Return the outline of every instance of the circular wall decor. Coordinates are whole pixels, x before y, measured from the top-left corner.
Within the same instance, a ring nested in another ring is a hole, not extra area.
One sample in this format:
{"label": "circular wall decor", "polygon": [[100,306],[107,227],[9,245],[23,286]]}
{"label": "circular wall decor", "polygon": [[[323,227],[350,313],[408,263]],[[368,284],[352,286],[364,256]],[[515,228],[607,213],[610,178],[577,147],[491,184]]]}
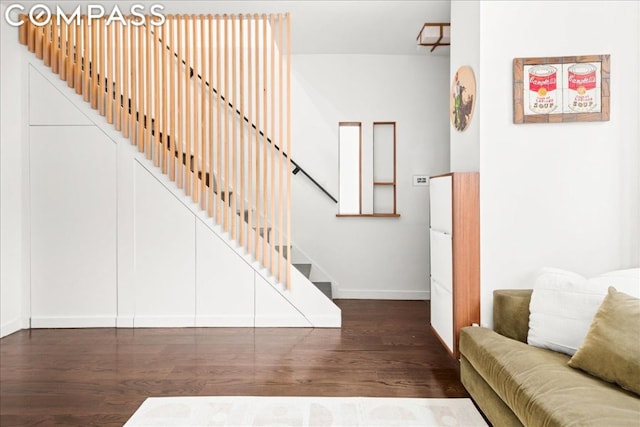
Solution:
{"label": "circular wall decor", "polygon": [[461,66],[456,72],[452,81],[450,97],[450,120],[455,129],[459,131],[464,131],[470,124],[473,114],[476,101],[476,84],[473,70],[468,66]]}

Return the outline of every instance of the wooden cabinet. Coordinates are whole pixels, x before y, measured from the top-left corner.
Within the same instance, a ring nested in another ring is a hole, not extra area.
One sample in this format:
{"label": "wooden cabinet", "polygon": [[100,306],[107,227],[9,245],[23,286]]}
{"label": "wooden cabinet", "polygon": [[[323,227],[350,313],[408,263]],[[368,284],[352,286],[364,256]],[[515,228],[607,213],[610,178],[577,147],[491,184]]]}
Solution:
{"label": "wooden cabinet", "polygon": [[459,358],[459,332],[462,327],[480,323],[479,210],[479,177],[477,172],[451,173],[430,178],[430,231],[431,305],[431,325],[437,335],[454,357]]}

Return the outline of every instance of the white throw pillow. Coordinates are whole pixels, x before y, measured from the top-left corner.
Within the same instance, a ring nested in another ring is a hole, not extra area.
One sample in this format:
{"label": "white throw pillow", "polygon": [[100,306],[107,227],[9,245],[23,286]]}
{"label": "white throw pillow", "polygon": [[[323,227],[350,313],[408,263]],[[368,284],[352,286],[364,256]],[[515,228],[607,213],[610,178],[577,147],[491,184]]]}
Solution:
{"label": "white throw pillow", "polygon": [[612,286],[619,292],[622,292],[640,299],[640,268],[633,268],[635,269],[618,270],[605,273],[593,278],[589,279],[589,286],[605,287]]}
{"label": "white throw pillow", "polygon": [[632,269],[609,272],[591,279],[587,279],[576,273],[554,268],[545,267],[541,270],[534,282],[530,308],[528,343],[537,347],[546,348],[572,356],[582,344],[594,317],[599,307],[607,294],[608,287],[613,286],[620,291],[636,297],[640,297],[640,269]]}

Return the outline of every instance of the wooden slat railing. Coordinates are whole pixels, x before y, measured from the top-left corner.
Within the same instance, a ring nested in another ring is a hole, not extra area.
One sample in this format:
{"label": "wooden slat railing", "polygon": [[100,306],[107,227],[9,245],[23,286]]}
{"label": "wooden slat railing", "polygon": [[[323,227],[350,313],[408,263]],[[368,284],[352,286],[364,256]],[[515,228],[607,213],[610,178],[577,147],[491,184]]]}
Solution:
{"label": "wooden slat railing", "polygon": [[291,287],[291,262],[279,248],[290,247],[291,224],[290,211],[291,171],[290,14],[254,15],[168,15],[163,25],[155,26],[147,15],[146,25],[135,26],[131,17],[109,23],[104,19],[89,20],[85,15],[69,24],[55,16],[45,25],[36,25],[23,16],[18,40],[39,58],[119,131],[196,203],[234,240],[243,247],[280,282]]}

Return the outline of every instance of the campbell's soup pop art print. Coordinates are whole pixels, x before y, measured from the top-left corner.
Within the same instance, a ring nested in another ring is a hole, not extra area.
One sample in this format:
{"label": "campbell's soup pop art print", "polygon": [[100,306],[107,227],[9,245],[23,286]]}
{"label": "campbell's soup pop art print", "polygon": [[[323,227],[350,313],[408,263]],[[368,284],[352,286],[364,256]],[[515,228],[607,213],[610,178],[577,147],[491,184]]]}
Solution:
{"label": "campbell's soup pop art print", "polygon": [[549,65],[538,65],[529,69],[529,109],[534,112],[540,114],[547,114],[553,111],[557,108],[557,69]]}
{"label": "campbell's soup pop art print", "polygon": [[596,93],[596,68],[593,64],[583,63],[578,63],[569,67],[567,71],[568,107],[575,112],[589,112],[597,106]]}

